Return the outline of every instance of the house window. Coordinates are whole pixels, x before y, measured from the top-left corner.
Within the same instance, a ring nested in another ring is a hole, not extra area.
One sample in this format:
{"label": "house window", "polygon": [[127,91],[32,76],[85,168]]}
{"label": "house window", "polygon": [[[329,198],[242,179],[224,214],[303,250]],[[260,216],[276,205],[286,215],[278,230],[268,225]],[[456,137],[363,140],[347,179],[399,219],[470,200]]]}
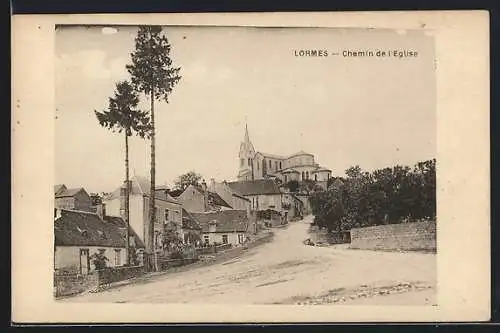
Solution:
{"label": "house window", "polygon": [[289,181],[287,179],[287,175],[285,175],[284,178],[285,182]]}
{"label": "house window", "polygon": [[272,162],[273,161],[269,160],[269,168],[272,169]]}
{"label": "house window", "polygon": [[241,234],[238,234],[238,240],[239,244],[242,244],[244,242],[244,238],[243,236],[245,235]]}
{"label": "house window", "polygon": [[278,170],[278,163],[279,162],[275,161],[275,169]]}
{"label": "house window", "polygon": [[303,170],[302,172],[302,180],[306,179],[305,178],[305,174]]}
{"label": "house window", "polygon": [[279,168],[282,169],[282,162],[279,162]]}
{"label": "house window", "polygon": [[223,244],[228,244],[228,235],[222,235],[222,240]]}
{"label": "house window", "polygon": [[315,174],[315,181],[317,181],[317,174]]}
{"label": "house window", "polygon": [[251,160],[252,159],[248,158],[248,166],[252,165],[251,164]]}
{"label": "house window", "polygon": [[306,171],[306,179],[309,179],[309,173],[310,172]]}
{"label": "house window", "polygon": [[259,172],[260,168],[260,163],[257,163],[257,169]]}
{"label": "house window", "polygon": [[169,210],[167,209],[165,209],[165,222],[169,221]]}
{"label": "house window", "polygon": [[209,236],[208,235],[204,235],[204,240],[205,244],[207,244],[208,246],[209,242]]}
{"label": "house window", "polygon": [[120,266],[121,264],[121,249],[115,249],[115,256],[114,260],[115,266]]}
{"label": "house window", "polygon": [[240,166],[243,166],[244,164],[244,160],[242,157],[240,160]]}

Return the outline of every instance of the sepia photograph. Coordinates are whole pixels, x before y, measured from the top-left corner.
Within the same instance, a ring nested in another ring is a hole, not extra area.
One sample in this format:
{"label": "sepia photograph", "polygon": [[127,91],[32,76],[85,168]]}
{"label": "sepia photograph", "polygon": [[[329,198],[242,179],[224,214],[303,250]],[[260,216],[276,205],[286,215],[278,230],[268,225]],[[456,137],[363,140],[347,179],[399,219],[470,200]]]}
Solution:
{"label": "sepia photograph", "polygon": [[72,324],[215,323],[277,323],[456,322],[488,320],[491,316],[490,243],[489,57],[488,12],[480,11],[388,12],[119,14],[113,15],[13,15],[12,72],[12,321],[16,323]]}
{"label": "sepia photograph", "polygon": [[63,302],[267,304],[436,305],[436,103],[434,37],[423,30],[170,26],[57,26],[55,33],[55,79],[54,298]]}

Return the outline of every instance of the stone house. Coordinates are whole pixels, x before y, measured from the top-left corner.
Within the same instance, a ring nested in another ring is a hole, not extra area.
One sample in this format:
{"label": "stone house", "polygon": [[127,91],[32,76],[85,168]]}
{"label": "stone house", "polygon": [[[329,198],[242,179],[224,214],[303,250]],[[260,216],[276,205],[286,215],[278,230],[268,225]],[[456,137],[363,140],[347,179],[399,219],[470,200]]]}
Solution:
{"label": "stone house", "polygon": [[259,179],[257,180],[231,182],[226,183],[229,187],[229,188],[250,200],[251,206],[251,210],[257,211],[262,210],[260,211],[271,209],[280,212],[285,211],[282,206],[282,193],[277,183],[271,179]]}
{"label": "stone house", "polygon": [[[148,179],[134,175],[130,181],[130,225],[137,233],[142,242],[144,242],[148,251],[162,248],[165,229],[173,230],[177,234],[179,238],[182,237],[182,206],[180,202],[174,198],[165,190],[159,190],[155,191],[155,200],[156,218],[154,226],[154,239],[153,244],[149,244],[148,236],[149,226],[149,209],[150,183]],[[107,214],[124,217],[125,213],[125,205],[126,189],[124,185],[112,192],[108,197],[103,199]]]}
{"label": "stone house", "polygon": [[[101,250],[108,259],[107,266],[112,267],[123,266],[126,262],[126,226],[124,221],[118,217],[106,217],[102,218],[98,215],[94,213],[84,211],[66,210],[55,209],[54,234],[54,268],[56,272],[64,272],[81,274],[85,275],[95,269],[91,259],[93,255],[97,253]],[[130,246],[135,249],[143,249],[144,245],[133,229],[129,228],[129,234]]]}
{"label": "stone house", "polygon": [[235,210],[246,210],[251,209],[251,200],[247,198],[240,193],[237,192],[229,187],[226,181],[221,182],[217,182],[212,178],[209,185],[209,190],[217,194]]}
{"label": "stone house", "polygon": [[73,210],[88,211],[92,211],[92,201],[90,195],[86,192],[84,188],[67,188],[64,184],[54,185],[55,208],[60,209]]}
{"label": "stone house", "polygon": [[247,240],[247,235],[250,231],[250,226],[251,222],[247,211],[241,210],[224,210],[226,211],[198,213],[191,213],[201,224],[203,236],[203,243],[207,245],[220,244],[229,244],[236,246],[243,244]]}
{"label": "stone house", "polygon": [[204,212],[225,210],[229,209],[233,209],[229,204],[216,193],[207,189],[205,182],[203,182],[201,186],[190,185],[183,190],[179,195],[175,197],[182,205],[188,212]]}

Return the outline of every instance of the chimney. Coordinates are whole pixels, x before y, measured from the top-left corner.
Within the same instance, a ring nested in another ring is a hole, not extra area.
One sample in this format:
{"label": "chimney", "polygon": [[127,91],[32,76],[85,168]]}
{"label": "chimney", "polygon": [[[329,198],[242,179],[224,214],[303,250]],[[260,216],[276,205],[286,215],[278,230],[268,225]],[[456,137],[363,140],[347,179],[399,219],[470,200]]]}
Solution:
{"label": "chimney", "polygon": [[205,212],[209,211],[209,206],[208,199],[209,201],[208,194],[207,185],[205,181],[206,180],[203,180],[201,185],[203,190],[204,202],[204,210]]}

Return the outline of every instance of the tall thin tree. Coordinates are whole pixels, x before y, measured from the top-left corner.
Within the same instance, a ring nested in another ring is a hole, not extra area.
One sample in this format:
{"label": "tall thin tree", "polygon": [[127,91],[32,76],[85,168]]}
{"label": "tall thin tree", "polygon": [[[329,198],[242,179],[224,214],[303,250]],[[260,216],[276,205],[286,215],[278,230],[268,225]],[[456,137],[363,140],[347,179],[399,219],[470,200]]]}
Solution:
{"label": "tall thin tree", "polygon": [[94,111],[98,121],[101,126],[114,132],[123,133],[125,140],[125,205],[126,235],[126,264],[130,265],[130,255],[129,251],[130,245],[130,236],[129,232],[130,226],[130,192],[129,169],[129,137],[135,134],[142,138],[149,137],[151,130],[150,120],[147,111],[142,111],[137,108],[139,101],[138,95],[128,81],[119,81],[116,85],[114,96],[109,98],[108,109],[101,112]]}
{"label": "tall thin tree", "polygon": [[[148,239],[147,243],[150,251],[156,254],[154,239],[154,224],[156,216],[155,207],[155,178],[156,174],[155,155],[155,101],[162,101],[169,102],[169,97],[174,87],[181,80],[180,71],[180,67],[174,67],[170,56],[171,46],[161,26],[140,26],[135,41],[135,49],[131,54],[132,63],[127,65],[127,69],[131,76],[131,80],[136,91],[141,92],[148,96],[151,104],[150,115],[152,128],[151,135],[151,166],[150,179],[149,214]],[[155,255],[155,267],[157,270],[157,261]]]}

